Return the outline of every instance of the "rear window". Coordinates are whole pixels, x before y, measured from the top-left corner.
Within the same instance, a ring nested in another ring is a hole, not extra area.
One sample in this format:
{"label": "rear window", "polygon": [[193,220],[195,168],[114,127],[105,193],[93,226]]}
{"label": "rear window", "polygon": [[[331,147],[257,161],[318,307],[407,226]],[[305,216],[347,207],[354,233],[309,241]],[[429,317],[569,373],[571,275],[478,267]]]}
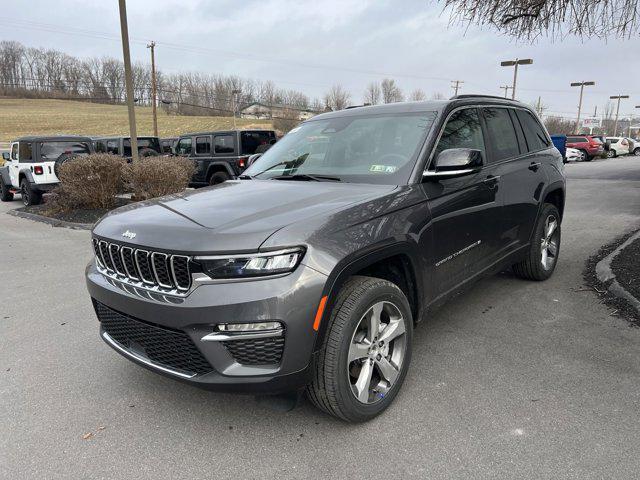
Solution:
{"label": "rear window", "polygon": [[584,137],[567,137],[567,143],[583,143],[587,142],[587,139]]}
{"label": "rear window", "polygon": [[206,136],[202,136],[204,137],[196,137],[196,154],[210,154],[211,150],[211,142],[210,137]]}
{"label": "rear window", "polygon": [[251,155],[257,152],[255,151],[262,146],[261,150],[275,141],[275,136],[273,132],[265,131],[264,132],[257,131],[253,132],[241,132],[241,155]]}
{"label": "rear window", "polygon": [[619,139],[615,138],[609,138],[610,143],[613,144],[614,144],[618,143]]}
{"label": "rear window", "polygon": [[40,143],[40,155],[43,160],[55,160],[63,154],[84,155],[88,155],[91,151],[88,143],[69,141],[67,142],[46,142]]}
{"label": "rear window", "polygon": [[527,145],[529,151],[536,151],[541,150],[550,146],[550,143],[544,130],[540,124],[530,112],[516,109],[515,112],[524,132]]}

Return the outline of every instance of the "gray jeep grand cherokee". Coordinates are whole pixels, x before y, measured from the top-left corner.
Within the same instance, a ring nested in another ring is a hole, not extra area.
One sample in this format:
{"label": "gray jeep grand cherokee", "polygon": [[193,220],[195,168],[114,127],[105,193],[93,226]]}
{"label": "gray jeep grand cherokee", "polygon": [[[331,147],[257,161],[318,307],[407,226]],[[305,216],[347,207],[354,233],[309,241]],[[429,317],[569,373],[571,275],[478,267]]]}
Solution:
{"label": "gray jeep grand cherokee", "polygon": [[532,110],[521,103],[490,97],[464,95],[450,100],[365,107],[323,114],[302,123],[271,148],[238,179],[205,189],[123,207],[104,217],[93,229],[94,259],[87,268],[87,284],[100,324],[101,337],[117,352],[146,368],[200,387],[226,391],[276,393],[303,389],[316,406],[347,421],[366,421],[386,409],[400,390],[411,360],[413,326],[447,298],[478,278],[511,267],[519,277],[543,281],[552,275],[558,259],[565,190],[562,158]]}

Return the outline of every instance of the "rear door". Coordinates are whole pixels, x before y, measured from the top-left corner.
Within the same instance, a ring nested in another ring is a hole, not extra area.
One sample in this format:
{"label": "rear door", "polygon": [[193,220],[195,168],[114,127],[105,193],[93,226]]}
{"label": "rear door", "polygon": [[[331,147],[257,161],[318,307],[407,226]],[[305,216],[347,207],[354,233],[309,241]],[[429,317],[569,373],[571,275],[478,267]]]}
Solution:
{"label": "rear door", "polygon": [[[511,108],[491,108],[483,109],[487,128],[493,144],[497,146],[491,154],[494,162],[498,165],[504,197],[502,242],[504,255],[528,243],[537,217],[541,193],[547,180],[543,165],[553,160],[553,150],[552,143],[540,123],[529,111]],[[506,138],[511,146],[507,148]]]}
{"label": "rear door", "polygon": [[[432,244],[426,244],[421,237],[422,247],[431,251],[425,253],[429,263],[433,265],[434,277],[438,295],[445,294],[484,269],[494,262],[499,243],[501,228],[501,210],[502,206],[500,180],[494,173],[495,167],[488,164],[478,173],[461,177],[426,182],[422,184],[432,213],[433,237]],[[475,107],[467,107],[455,111],[449,116],[435,150],[433,158],[437,160],[437,155],[444,150],[456,148],[468,148],[480,150],[483,154],[486,162],[487,150],[479,109]]]}

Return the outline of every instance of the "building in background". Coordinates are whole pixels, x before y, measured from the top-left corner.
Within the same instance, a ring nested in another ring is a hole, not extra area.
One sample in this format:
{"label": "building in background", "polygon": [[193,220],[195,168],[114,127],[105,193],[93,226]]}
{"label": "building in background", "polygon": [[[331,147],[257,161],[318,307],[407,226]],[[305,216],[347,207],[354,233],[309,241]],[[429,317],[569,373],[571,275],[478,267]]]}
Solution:
{"label": "building in background", "polygon": [[308,119],[322,112],[318,112],[307,109],[300,109],[286,105],[267,105],[259,102],[255,102],[244,106],[240,111],[241,118],[254,119],[290,118],[295,118],[301,121]]}

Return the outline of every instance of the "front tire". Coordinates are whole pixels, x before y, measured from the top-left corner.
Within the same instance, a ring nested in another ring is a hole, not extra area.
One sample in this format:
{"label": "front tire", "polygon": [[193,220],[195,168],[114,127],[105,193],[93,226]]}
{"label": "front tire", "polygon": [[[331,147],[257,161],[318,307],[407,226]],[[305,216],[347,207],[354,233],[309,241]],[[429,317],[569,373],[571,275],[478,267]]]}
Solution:
{"label": "front tire", "polygon": [[560,215],[556,206],[551,204],[544,204],[535,228],[530,246],[525,258],[520,262],[513,265],[513,270],[516,275],[521,278],[530,280],[541,281],[546,280],[551,277],[555,269],[559,255],[560,250],[561,232]]}
{"label": "front tire", "polygon": [[610,149],[606,154],[607,158],[615,158],[617,155],[616,151],[614,149]]}
{"label": "front tire", "polygon": [[640,147],[638,147],[634,149],[633,154],[636,156],[640,156]]}
{"label": "front tire", "polygon": [[14,198],[14,194],[9,190],[9,186],[5,184],[5,183],[1,177],[0,178],[0,201],[4,202],[8,202],[13,200]]}
{"label": "front tire", "polygon": [[410,307],[405,295],[394,283],[378,278],[355,276],[348,280],[340,291],[328,320],[327,331],[314,367],[313,380],[307,388],[307,394],[312,403],[325,412],[349,422],[362,422],[370,420],[381,413],[391,404],[401,387],[410,364],[413,327],[413,321]]}
{"label": "front tire", "polygon": [[39,205],[42,200],[42,194],[32,189],[30,184],[26,178],[23,178],[21,182],[21,191],[22,201],[25,206]]}

